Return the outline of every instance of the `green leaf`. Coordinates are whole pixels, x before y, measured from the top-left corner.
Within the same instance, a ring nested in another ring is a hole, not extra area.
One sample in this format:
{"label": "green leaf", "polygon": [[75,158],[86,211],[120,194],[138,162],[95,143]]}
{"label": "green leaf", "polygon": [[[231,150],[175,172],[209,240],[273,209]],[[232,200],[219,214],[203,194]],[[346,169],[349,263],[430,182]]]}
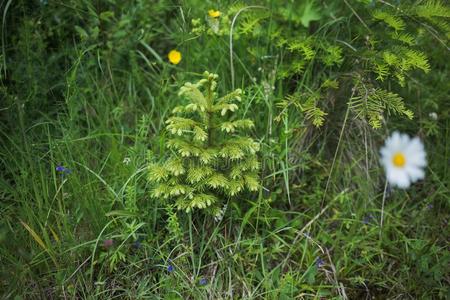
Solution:
{"label": "green leaf", "polygon": [[109,217],[112,216],[130,217],[137,217],[138,215],[137,213],[133,213],[129,211],[125,210],[114,210],[105,214],[105,216]]}
{"label": "green leaf", "polygon": [[74,27],[77,32],[82,40],[87,39],[89,36],[87,32],[81,27],[77,25],[74,26],[76,27]]}
{"label": "green leaf", "polygon": [[314,6],[313,2],[307,2],[304,7],[303,12],[301,16],[301,24],[308,29],[310,22],[319,20],[322,18],[321,17],[318,11]]}

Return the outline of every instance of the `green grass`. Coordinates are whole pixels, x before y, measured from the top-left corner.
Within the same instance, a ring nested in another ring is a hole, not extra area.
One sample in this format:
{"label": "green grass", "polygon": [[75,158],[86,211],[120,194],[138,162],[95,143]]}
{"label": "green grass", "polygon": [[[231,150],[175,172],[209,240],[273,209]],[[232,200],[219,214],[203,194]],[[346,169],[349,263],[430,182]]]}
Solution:
{"label": "green grass", "polygon": [[[233,68],[230,64],[229,30],[233,17],[246,6],[243,2],[221,1],[94,1],[74,0],[66,1],[5,1],[2,5],[2,47],[0,69],[0,291],[3,299],[365,299],[449,299],[449,163],[448,46],[448,32],[444,32],[445,10],[431,22],[407,9],[424,1],[407,1],[400,14],[418,49],[427,55],[432,70],[427,74],[412,66],[405,73],[405,87],[397,78],[394,65],[385,81],[377,80],[373,64],[384,64],[379,53],[398,50],[383,23],[370,17],[375,7],[396,13],[387,3],[365,4],[360,1],[310,1],[309,14],[303,3],[288,1],[255,1],[265,9],[244,9],[237,18],[233,30]],[[149,197],[152,185],[148,179],[148,166],[171,156],[165,146],[168,136],[164,124],[174,107],[186,102],[176,95],[185,81],[197,82],[204,70],[220,75],[218,90],[221,95],[240,87],[245,93],[238,112],[239,118],[251,118],[256,125],[250,136],[260,142],[261,187],[257,193],[245,193],[234,199],[226,199],[227,207],[220,222],[198,209],[188,214],[175,208],[172,202]],[[379,150],[386,136],[394,129],[420,136],[426,145],[428,165],[425,179],[404,190],[387,188],[382,212],[385,177],[379,162]],[[396,106],[388,103],[381,111],[382,127],[374,130],[368,116],[348,105],[357,100],[353,88],[358,85],[388,90],[401,96],[407,109],[415,113],[412,121],[395,113]],[[218,32],[194,34],[191,20],[200,18],[200,26],[212,26],[206,12],[213,8],[222,12]],[[311,61],[288,46],[303,37],[316,53]],[[327,66],[323,58],[329,45],[339,45],[342,49],[342,62]],[[171,65],[166,58],[170,49],[179,49],[184,57],[179,65]],[[320,127],[310,115],[320,111],[327,112]],[[327,79],[338,81],[338,89],[321,87]],[[319,19],[301,25],[316,12]],[[57,171],[57,166],[68,168],[70,172]],[[290,67],[303,64],[301,72]],[[429,115],[437,112],[437,121]]]}

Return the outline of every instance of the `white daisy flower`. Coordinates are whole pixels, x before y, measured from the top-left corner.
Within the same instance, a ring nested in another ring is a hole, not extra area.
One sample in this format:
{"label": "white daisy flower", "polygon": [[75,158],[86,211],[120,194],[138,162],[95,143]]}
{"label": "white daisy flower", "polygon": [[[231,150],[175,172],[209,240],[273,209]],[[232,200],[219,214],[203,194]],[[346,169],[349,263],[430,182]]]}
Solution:
{"label": "white daisy flower", "polygon": [[425,174],[424,168],[427,164],[426,159],[426,153],[423,144],[418,137],[412,138],[412,139],[406,134],[401,134],[396,131],[391,136],[386,139],[384,147],[382,147],[380,151],[381,155],[381,162],[386,172],[388,182],[393,186],[397,186],[400,188],[408,188],[410,184],[424,178]]}

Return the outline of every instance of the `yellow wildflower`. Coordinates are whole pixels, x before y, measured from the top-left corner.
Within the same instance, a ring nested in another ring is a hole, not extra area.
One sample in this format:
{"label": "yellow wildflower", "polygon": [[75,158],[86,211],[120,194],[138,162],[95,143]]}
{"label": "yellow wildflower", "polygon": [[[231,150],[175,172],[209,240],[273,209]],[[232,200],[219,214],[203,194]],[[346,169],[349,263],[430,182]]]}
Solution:
{"label": "yellow wildflower", "polygon": [[211,10],[208,11],[208,15],[212,18],[218,18],[221,14],[221,12],[220,11],[211,9]]}
{"label": "yellow wildflower", "polygon": [[171,63],[176,65],[177,64],[181,61],[182,57],[181,53],[179,51],[175,50],[171,50],[168,55],[168,58]]}

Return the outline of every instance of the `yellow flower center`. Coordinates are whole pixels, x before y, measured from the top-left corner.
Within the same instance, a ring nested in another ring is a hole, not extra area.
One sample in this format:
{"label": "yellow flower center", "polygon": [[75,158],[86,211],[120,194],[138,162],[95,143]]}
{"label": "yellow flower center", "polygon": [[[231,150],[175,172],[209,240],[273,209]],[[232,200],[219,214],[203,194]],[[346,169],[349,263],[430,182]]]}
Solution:
{"label": "yellow flower center", "polygon": [[168,55],[168,58],[171,63],[176,65],[177,64],[180,62],[182,57],[180,52],[176,50],[171,50]]}
{"label": "yellow flower center", "polygon": [[220,15],[221,14],[220,11],[216,10],[209,10],[208,13],[209,16],[213,18],[218,18]]}
{"label": "yellow flower center", "polygon": [[402,167],[404,166],[406,162],[406,158],[405,157],[402,153],[398,152],[393,156],[392,161],[394,165],[394,166],[398,167]]}

